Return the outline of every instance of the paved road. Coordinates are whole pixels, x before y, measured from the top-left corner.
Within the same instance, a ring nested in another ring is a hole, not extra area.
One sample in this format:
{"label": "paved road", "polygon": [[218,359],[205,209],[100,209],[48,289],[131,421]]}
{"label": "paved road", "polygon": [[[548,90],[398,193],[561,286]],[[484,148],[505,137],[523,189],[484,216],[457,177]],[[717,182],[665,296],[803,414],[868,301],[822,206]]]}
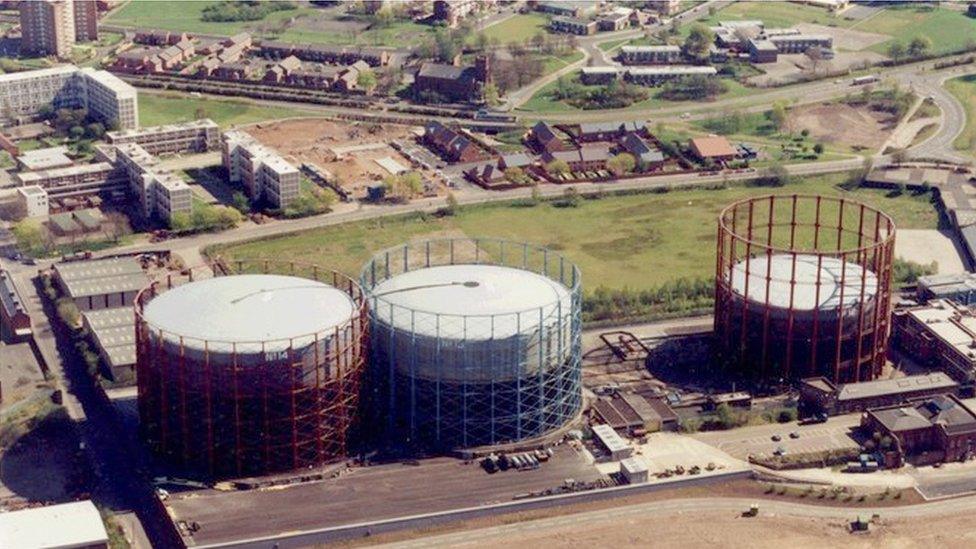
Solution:
{"label": "paved road", "polygon": [[[763,500],[760,505],[760,513],[796,517],[807,517],[851,521],[858,516],[869,517],[876,513],[887,519],[896,519],[937,517],[952,513],[961,513],[976,510],[976,497],[963,498],[908,506],[877,508],[854,508],[812,505],[772,500]],[[377,546],[389,549],[444,547],[461,547],[467,544],[483,545],[497,538],[514,535],[544,531],[560,527],[569,527],[584,529],[589,525],[606,521],[611,511],[600,510],[517,523],[500,526],[427,537],[409,541]],[[756,500],[740,498],[689,498],[650,502],[612,509],[614,519],[632,518],[638,522],[641,517],[693,512],[727,512],[735,516],[748,509]]]}
{"label": "paved road", "polygon": [[938,132],[923,142],[910,149],[910,156],[916,158],[933,158],[958,163],[972,162],[973,158],[962,153],[954,148],[953,142],[964,130],[967,117],[966,109],[953,95],[944,88],[945,80],[976,72],[971,65],[928,75],[923,74],[906,77],[909,85],[921,96],[930,96],[942,111],[940,128]]}

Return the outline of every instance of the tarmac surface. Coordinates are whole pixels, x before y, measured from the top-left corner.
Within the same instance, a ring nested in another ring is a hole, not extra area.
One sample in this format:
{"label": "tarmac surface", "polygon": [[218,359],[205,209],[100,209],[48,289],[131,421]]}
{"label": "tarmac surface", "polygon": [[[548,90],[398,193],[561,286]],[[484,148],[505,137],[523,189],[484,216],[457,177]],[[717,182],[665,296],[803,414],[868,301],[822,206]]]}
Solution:
{"label": "tarmac surface", "polygon": [[538,469],[526,471],[507,471],[488,474],[478,463],[446,458],[380,465],[356,469],[335,479],[286,487],[228,492],[210,490],[187,492],[171,496],[166,503],[174,519],[199,523],[200,529],[187,541],[187,545],[201,545],[297,531],[312,528],[322,528],[511,501],[514,495],[561,486],[566,478],[590,483],[602,477],[594,466],[587,464],[583,456],[567,445],[556,447],[556,454]]}

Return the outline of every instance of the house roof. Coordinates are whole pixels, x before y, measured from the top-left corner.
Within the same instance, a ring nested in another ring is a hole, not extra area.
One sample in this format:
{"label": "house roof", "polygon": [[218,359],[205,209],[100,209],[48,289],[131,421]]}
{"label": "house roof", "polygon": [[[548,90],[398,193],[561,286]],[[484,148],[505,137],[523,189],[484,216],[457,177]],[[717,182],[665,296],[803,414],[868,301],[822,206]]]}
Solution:
{"label": "house roof", "polygon": [[559,139],[552,128],[547,123],[540,121],[532,128],[532,137],[539,142],[544,144],[554,140],[558,141]]}
{"label": "house roof", "polygon": [[615,132],[642,131],[646,126],[645,121],[611,121],[607,122],[580,123],[580,134],[583,135]]}
{"label": "house roof", "polygon": [[963,432],[976,431],[976,415],[952,395],[941,395],[919,400],[907,405],[896,406],[874,409],[867,412],[886,428],[894,433],[927,428],[938,425],[950,434]]}
{"label": "house roof", "polygon": [[690,145],[697,155],[703,158],[723,157],[736,155],[736,151],[725,137],[719,136],[693,138]]}
{"label": "house roof", "polygon": [[422,65],[418,73],[418,77],[424,77],[448,80],[457,80],[463,77],[464,68],[452,65],[427,62]]}
{"label": "house roof", "polygon": [[633,155],[643,162],[660,162],[664,160],[664,156],[662,152],[648,143],[636,133],[628,132],[621,141],[621,146],[629,153]]}
{"label": "house roof", "polygon": [[531,157],[524,153],[511,153],[513,154],[502,155],[501,159],[501,163],[503,163],[506,168],[527,166],[532,163]]}

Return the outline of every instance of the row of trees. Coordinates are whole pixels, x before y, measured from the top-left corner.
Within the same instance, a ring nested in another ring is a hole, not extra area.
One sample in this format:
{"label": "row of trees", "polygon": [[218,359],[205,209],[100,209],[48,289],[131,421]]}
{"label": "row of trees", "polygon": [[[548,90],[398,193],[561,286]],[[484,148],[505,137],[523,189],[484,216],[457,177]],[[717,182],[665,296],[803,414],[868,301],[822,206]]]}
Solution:
{"label": "row of trees", "polygon": [[578,80],[564,75],[558,79],[555,87],[551,93],[554,99],[563,101],[584,110],[591,110],[624,108],[649,98],[649,93],[645,88],[625,82],[614,80],[604,86],[595,87],[582,85]]}
{"label": "row of trees", "polygon": [[171,229],[178,232],[213,231],[225,230],[236,227],[245,218],[237,209],[225,206],[195,205],[190,213],[180,212],[174,213],[170,220]]}
{"label": "row of trees", "polygon": [[586,322],[625,318],[648,318],[656,315],[686,313],[711,307],[714,301],[714,279],[699,277],[697,278],[678,278],[651,289],[639,290],[628,288],[612,289],[600,286],[583,300],[583,317]]}
{"label": "row of trees", "polygon": [[205,7],[202,11],[201,16],[202,21],[217,22],[258,21],[277,11],[293,10],[297,7],[293,1],[277,0],[273,2],[269,2],[254,0],[225,0]]}
{"label": "row of trees", "polygon": [[906,44],[899,40],[895,40],[890,43],[887,49],[888,56],[895,60],[912,59],[922,57],[929,53],[932,47],[932,40],[925,36],[917,36],[912,39]]}

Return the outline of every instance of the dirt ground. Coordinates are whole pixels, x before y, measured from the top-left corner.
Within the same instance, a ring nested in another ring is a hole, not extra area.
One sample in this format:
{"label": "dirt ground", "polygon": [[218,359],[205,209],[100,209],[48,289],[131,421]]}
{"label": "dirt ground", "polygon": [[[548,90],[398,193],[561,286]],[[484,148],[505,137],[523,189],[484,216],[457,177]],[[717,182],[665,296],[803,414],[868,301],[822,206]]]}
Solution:
{"label": "dirt ground", "polygon": [[845,522],[837,519],[807,518],[763,515],[753,518],[745,518],[726,512],[687,511],[636,517],[615,518],[612,512],[604,519],[581,527],[569,521],[548,528],[528,529],[498,536],[483,537],[464,544],[465,547],[534,546],[559,547],[617,547],[634,546],[666,548],[706,547],[803,548],[843,547],[847,548],[972,547],[976,540],[976,531],[971,526],[971,516],[962,514],[917,520],[882,520],[871,533],[851,535]]}
{"label": "dirt ground", "polygon": [[0,390],[2,390],[2,402],[0,402],[0,409],[10,406],[33,393],[39,385],[44,383],[44,376],[38,363],[28,343],[9,344],[0,342]]}
{"label": "dirt ground", "polygon": [[924,264],[934,262],[938,263],[938,273],[943,274],[961,273],[966,270],[959,251],[952,234],[948,231],[928,230],[899,230],[895,245],[895,252],[897,257]]}
{"label": "dirt ground", "polygon": [[842,104],[820,104],[794,108],[790,112],[790,121],[797,132],[807,128],[814,140],[822,140],[830,144],[840,145],[857,146],[873,149],[878,147],[885,142],[891,130],[889,114],[872,111],[864,107],[854,107]]}
{"label": "dirt ground", "polygon": [[[412,162],[388,144],[396,139],[412,139],[412,127],[396,125],[373,125],[340,122],[311,118],[258,124],[247,129],[255,138],[272,148],[297,165],[303,162],[313,163],[327,170],[339,178],[344,188],[358,198],[365,196],[365,188],[380,181],[389,174],[375,162],[381,158],[388,157],[409,168]],[[347,153],[336,159],[335,149],[341,150],[345,147],[364,147],[375,143],[376,147]]]}

